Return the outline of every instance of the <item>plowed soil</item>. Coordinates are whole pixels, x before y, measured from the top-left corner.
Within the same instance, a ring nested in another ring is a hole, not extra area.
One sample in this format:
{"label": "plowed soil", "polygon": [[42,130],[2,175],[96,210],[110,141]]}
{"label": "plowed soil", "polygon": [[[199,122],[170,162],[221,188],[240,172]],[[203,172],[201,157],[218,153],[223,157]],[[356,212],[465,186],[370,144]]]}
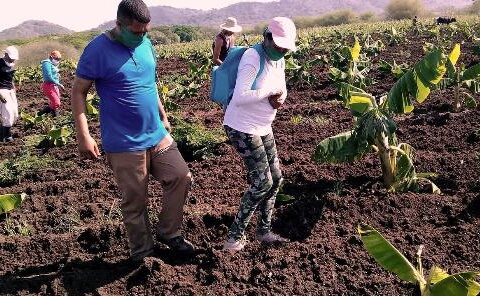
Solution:
{"label": "plowed soil", "polygon": [[[319,74],[319,82],[306,90],[291,89],[286,104],[279,110],[274,129],[283,171],[286,181],[284,192],[297,198],[291,202],[277,202],[272,230],[292,240],[285,246],[264,246],[254,241],[255,220],[251,223],[247,234],[250,241],[242,252],[230,254],[221,250],[241,196],[247,186],[245,172],[241,159],[228,143],[221,144],[215,156],[207,159],[188,162],[195,179],[185,211],[184,233],[199,249],[197,254],[190,256],[175,254],[159,243],[156,255],[137,265],[128,262],[128,249],[118,207],[120,195],[104,156],[98,161],[80,160],[74,140],[62,148],[49,149],[46,154],[64,162],[68,165],[49,167],[8,187],[0,188],[0,193],[25,192],[28,196],[21,208],[9,214],[8,219],[27,223],[33,232],[28,236],[6,235],[7,216],[0,216],[0,294],[9,295],[320,295],[419,295],[417,289],[380,268],[364,250],[356,231],[358,223],[367,223],[377,228],[413,261],[418,247],[424,245],[424,264],[427,269],[438,264],[452,273],[470,269],[480,270],[480,133],[480,110],[466,110],[452,113],[453,91],[434,91],[424,104],[417,106],[412,114],[397,117],[399,139],[412,145],[416,150],[416,171],[438,173],[436,183],[443,193],[439,195],[424,193],[388,193],[383,187],[379,160],[373,154],[352,164],[317,164],[310,158],[319,140],[351,128],[353,122],[352,117],[332,95],[333,87],[326,75],[328,69],[320,67],[314,71]],[[222,111],[209,101],[207,82],[198,97],[179,102],[183,118],[197,119],[213,129],[221,127]],[[401,61],[399,56],[407,56],[406,61],[411,64],[422,56],[422,41],[411,38],[407,43],[385,49],[378,58]],[[37,84],[22,85],[18,92],[20,108],[31,113],[40,109],[46,102]],[[21,149],[21,139],[34,132],[24,130],[20,122],[13,128],[17,139],[14,143],[1,144],[0,155],[1,160],[13,157]],[[153,221],[161,206],[162,194],[160,185],[152,180],[149,189],[150,196],[149,205]],[[158,61],[161,76],[187,70],[187,63],[180,59]],[[379,82],[369,89],[376,95],[387,92],[396,80],[375,70],[370,73]],[[460,62],[467,64],[479,62],[480,57],[472,54],[467,42]],[[63,102],[66,111],[69,107],[69,93],[73,77],[70,73],[62,73],[67,88]],[[98,121],[90,122],[92,135],[99,141]],[[301,115],[301,122],[293,122],[291,117]]]}

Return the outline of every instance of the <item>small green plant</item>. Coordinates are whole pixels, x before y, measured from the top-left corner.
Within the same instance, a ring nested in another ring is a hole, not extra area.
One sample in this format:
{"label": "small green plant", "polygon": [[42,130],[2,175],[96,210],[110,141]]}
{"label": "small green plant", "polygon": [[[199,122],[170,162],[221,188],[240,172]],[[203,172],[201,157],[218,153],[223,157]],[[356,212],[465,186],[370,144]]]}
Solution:
{"label": "small green plant", "polygon": [[296,125],[301,124],[304,120],[304,118],[300,115],[293,115],[291,118],[290,122]]}
{"label": "small green plant", "polygon": [[187,159],[203,159],[213,155],[217,146],[227,140],[223,130],[212,129],[208,129],[199,122],[188,122],[178,117],[174,117],[172,121],[173,125],[173,131],[172,135],[178,144],[180,151],[183,152]]}
{"label": "small green plant", "polygon": [[366,76],[370,70],[371,63],[369,58],[367,58],[365,54],[361,54],[362,48],[357,37],[355,41],[353,47],[341,47],[341,54],[335,51],[335,53],[338,57],[337,61],[335,62],[336,66],[330,67],[329,74],[329,78],[336,83],[339,91],[339,95],[345,102],[348,97],[345,87],[349,85],[359,88],[365,88],[374,83],[373,79],[366,77]]}
{"label": "small green plant", "polygon": [[162,85],[161,90],[161,101],[164,108],[167,113],[169,113],[177,111],[179,108],[178,104],[172,101],[171,97],[174,93],[174,91],[170,91],[167,85]]}
{"label": "small green plant", "polygon": [[8,194],[0,195],[0,214],[8,213],[8,212],[12,211],[20,206],[23,202],[27,196],[24,192],[20,194]]}
{"label": "small green plant", "polygon": [[5,234],[9,236],[13,236],[18,234],[22,236],[28,236],[32,235],[33,231],[31,226],[25,221],[21,222],[16,221],[11,218],[7,216],[5,220],[3,229]]}
{"label": "small green plant", "polygon": [[314,118],[314,122],[317,124],[321,126],[328,124],[330,121],[327,117],[323,116],[317,116]]}
{"label": "small green plant", "polygon": [[42,123],[45,121],[45,117],[41,115],[33,115],[33,116],[27,113],[22,111],[20,114],[20,116],[24,124],[24,128],[27,129],[29,129],[33,128]]}
{"label": "small green plant", "polygon": [[85,103],[86,111],[87,115],[96,116],[98,116],[99,112],[98,110],[100,101],[100,98],[96,93],[92,94],[89,93],[87,96]]}
{"label": "small green plant", "polygon": [[54,160],[47,156],[40,157],[31,153],[29,149],[22,149],[19,153],[12,158],[4,160],[0,162],[0,186],[9,186],[14,184],[19,183],[25,178],[29,176],[33,176],[41,170],[52,165],[52,164],[56,163]]}
{"label": "small green plant", "polygon": [[358,232],[366,250],[373,257],[377,263],[387,270],[394,273],[402,280],[414,284],[419,284],[421,296],[477,296],[480,292],[480,284],[474,280],[480,275],[480,272],[469,271],[451,275],[436,265],[432,267],[427,277],[425,278],[421,255],[423,251],[423,245],[421,245],[417,253],[417,265],[416,267],[386,239],[376,230],[372,227],[367,225],[358,225]]}
{"label": "small green plant", "polygon": [[310,86],[317,81],[315,76],[312,71],[314,66],[322,64],[325,61],[323,57],[316,55],[313,59],[309,59],[300,61],[295,58],[293,54],[289,54],[285,59],[285,68],[287,79],[287,84],[293,86]]}
{"label": "small green plant", "polygon": [[408,71],[409,66],[405,63],[399,64],[398,65],[394,59],[392,64],[387,62],[388,61],[380,60],[378,70],[381,72],[388,74],[392,74],[397,79],[401,77],[407,71]]}
{"label": "small green plant", "polygon": [[477,107],[477,102],[473,95],[480,91],[480,63],[466,69],[464,65],[456,67],[455,65],[461,53],[460,44],[456,44],[448,59],[447,68],[447,75],[441,82],[440,87],[445,88],[454,87],[454,109],[458,112],[464,104],[468,108],[473,109]]}
{"label": "small green plant", "polygon": [[387,43],[389,46],[393,46],[398,45],[406,40],[404,35],[399,33],[395,28],[396,27],[392,27],[384,33],[384,35],[387,41]]}
{"label": "small green plant", "polygon": [[38,147],[44,148],[59,147],[63,146],[68,142],[72,132],[68,127],[64,126],[60,128],[51,127],[53,128],[47,133],[49,134],[45,135],[38,145]]}

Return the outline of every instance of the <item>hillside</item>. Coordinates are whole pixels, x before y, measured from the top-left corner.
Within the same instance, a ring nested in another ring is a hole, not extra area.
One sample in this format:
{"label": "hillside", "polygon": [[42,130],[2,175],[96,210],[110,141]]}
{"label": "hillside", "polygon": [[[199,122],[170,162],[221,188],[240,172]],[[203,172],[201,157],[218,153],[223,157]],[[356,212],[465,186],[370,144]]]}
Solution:
{"label": "hillside", "polygon": [[17,26],[0,31],[0,40],[19,39],[25,38],[29,38],[46,35],[50,35],[54,34],[56,35],[72,33],[75,32],[59,25],[54,24],[49,22],[37,20],[30,20],[24,22]]}
{"label": "hillside", "polygon": [[[206,11],[190,9],[181,9],[165,6],[159,6],[151,7],[152,21],[152,25],[161,25],[182,24],[208,26],[216,26],[220,23],[228,16],[236,16],[239,21],[245,25],[252,25],[275,16],[286,16],[290,17],[301,16],[321,15],[333,11],[343,9],[350,9],[358,13],[369,12],[373,12],[380,15],[390,0],[339,0],[335,1],[327,0],[281,0],[281,1],[268,3],[248,2],[235,4],[221,9],[214,9]],[[471,0],[424,0],[425,6],[429,11],[441,11],[450,10],[447,8],[462,8],[471,4]],[[104,30],[113,26],[115,22],[111,21],[98,26],[98,29]]]}

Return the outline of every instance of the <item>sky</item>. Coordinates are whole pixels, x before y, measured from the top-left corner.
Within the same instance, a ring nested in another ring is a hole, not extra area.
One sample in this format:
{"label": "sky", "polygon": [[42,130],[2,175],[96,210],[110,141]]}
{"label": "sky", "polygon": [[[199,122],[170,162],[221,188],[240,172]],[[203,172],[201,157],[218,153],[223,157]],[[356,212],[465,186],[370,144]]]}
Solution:
{"label": "sky", "polygon": [[[26,20],[42,20],[63,26],[71,30],[80,31],[93,28],[107,21],[115,19],[117,6],[120,0],[14,0],[8,6],[8,11],[2,13],[0,20],[0,31],[12,27],[16,26]],[[272,0],[143,0],[149,6],[153,6],[166,5],[181,8],[187,8],[208,10],[214,8],[221,8],[239,2],[268,2]]]}

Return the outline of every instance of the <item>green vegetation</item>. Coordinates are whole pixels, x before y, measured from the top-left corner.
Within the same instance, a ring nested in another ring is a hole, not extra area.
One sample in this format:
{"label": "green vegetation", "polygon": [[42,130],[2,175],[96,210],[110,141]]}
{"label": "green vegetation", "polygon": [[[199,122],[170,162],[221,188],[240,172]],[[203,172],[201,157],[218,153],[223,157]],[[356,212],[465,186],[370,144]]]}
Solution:
{"label": "green vegetation", "polygon": [[447,56],[439,49],[435,49],[424,57],[421,61],[408,71],[397,81],[388,94],[377,101],[375,97],[359,88],[348,84],[344,84],[344,90],[345,106],[351,110],[356,119],[352,130],[323,140],[318,145],[313,158],[320,162],[350,162],[360,158],[370,151],[375,151],[380,159],[385,187],[391,191],[419,190],[421,181],[429,182],[434,193],[440,192],[436,185],[426,178],[433,174],[420,174],[416,172],[414,165],[414,149],[406,143],[399,143],[396,136],[396,125],[393,119],[394,114],[405,114],[413,111],[412,97],[420,104],[424,101],[446,72]]}
{"label": "green vegetation", "polygon": [[9,159],[3,160],[0,164],[0,186],[4,187],[13,185],[20,182],[24,179],[29,177],[34,176],[43,169],[50,167],[55,164],[58,165],[58,162],[47,156],[38,156],[34,154],[28,149],[23,149],[16,155]]}
{"label": "green vegetation", "polygon": [[226,137],[224,131],[221,129],[209,129],[199,122],[193,121],[194,122],[187,121],[175,116],[172,120],[173,131],[172,135],[178,144],[179,148],[187,159],[203,159],[212,156],[215,152],[218,145],[226,141]]}
{"label": "green vegetation", "polygon": [[423,2],[420,0],[391,0],[386,8],[386,14],[389,19],[411,19],[416,16],[421,16],[424,11]]}
{"label": "green vegetation", "polygon": [[24,193],[20,194],[8,194],[0,195],[0,214],[8,213],[9,212],[19,207],[25,199],[27,195]]}
{"label": "green vegetation", "polygon": [[451,275],[439,267],[434,265],[431,269],[427,278],[425,278],[421,255],[423,251],[423,245],[421,245],[417,253],[417,265],[415,268],[412,263],[375,229],[367,225],[358,225],[358,232],[366,250],[375,260],[380,265],[387,270],[394,273],[402,280],[414,284],[418,284],[422,296],[477,296],[480,292],[480,284],[474,280],[480,275],[480,272],[471,271],[458,273]]}

